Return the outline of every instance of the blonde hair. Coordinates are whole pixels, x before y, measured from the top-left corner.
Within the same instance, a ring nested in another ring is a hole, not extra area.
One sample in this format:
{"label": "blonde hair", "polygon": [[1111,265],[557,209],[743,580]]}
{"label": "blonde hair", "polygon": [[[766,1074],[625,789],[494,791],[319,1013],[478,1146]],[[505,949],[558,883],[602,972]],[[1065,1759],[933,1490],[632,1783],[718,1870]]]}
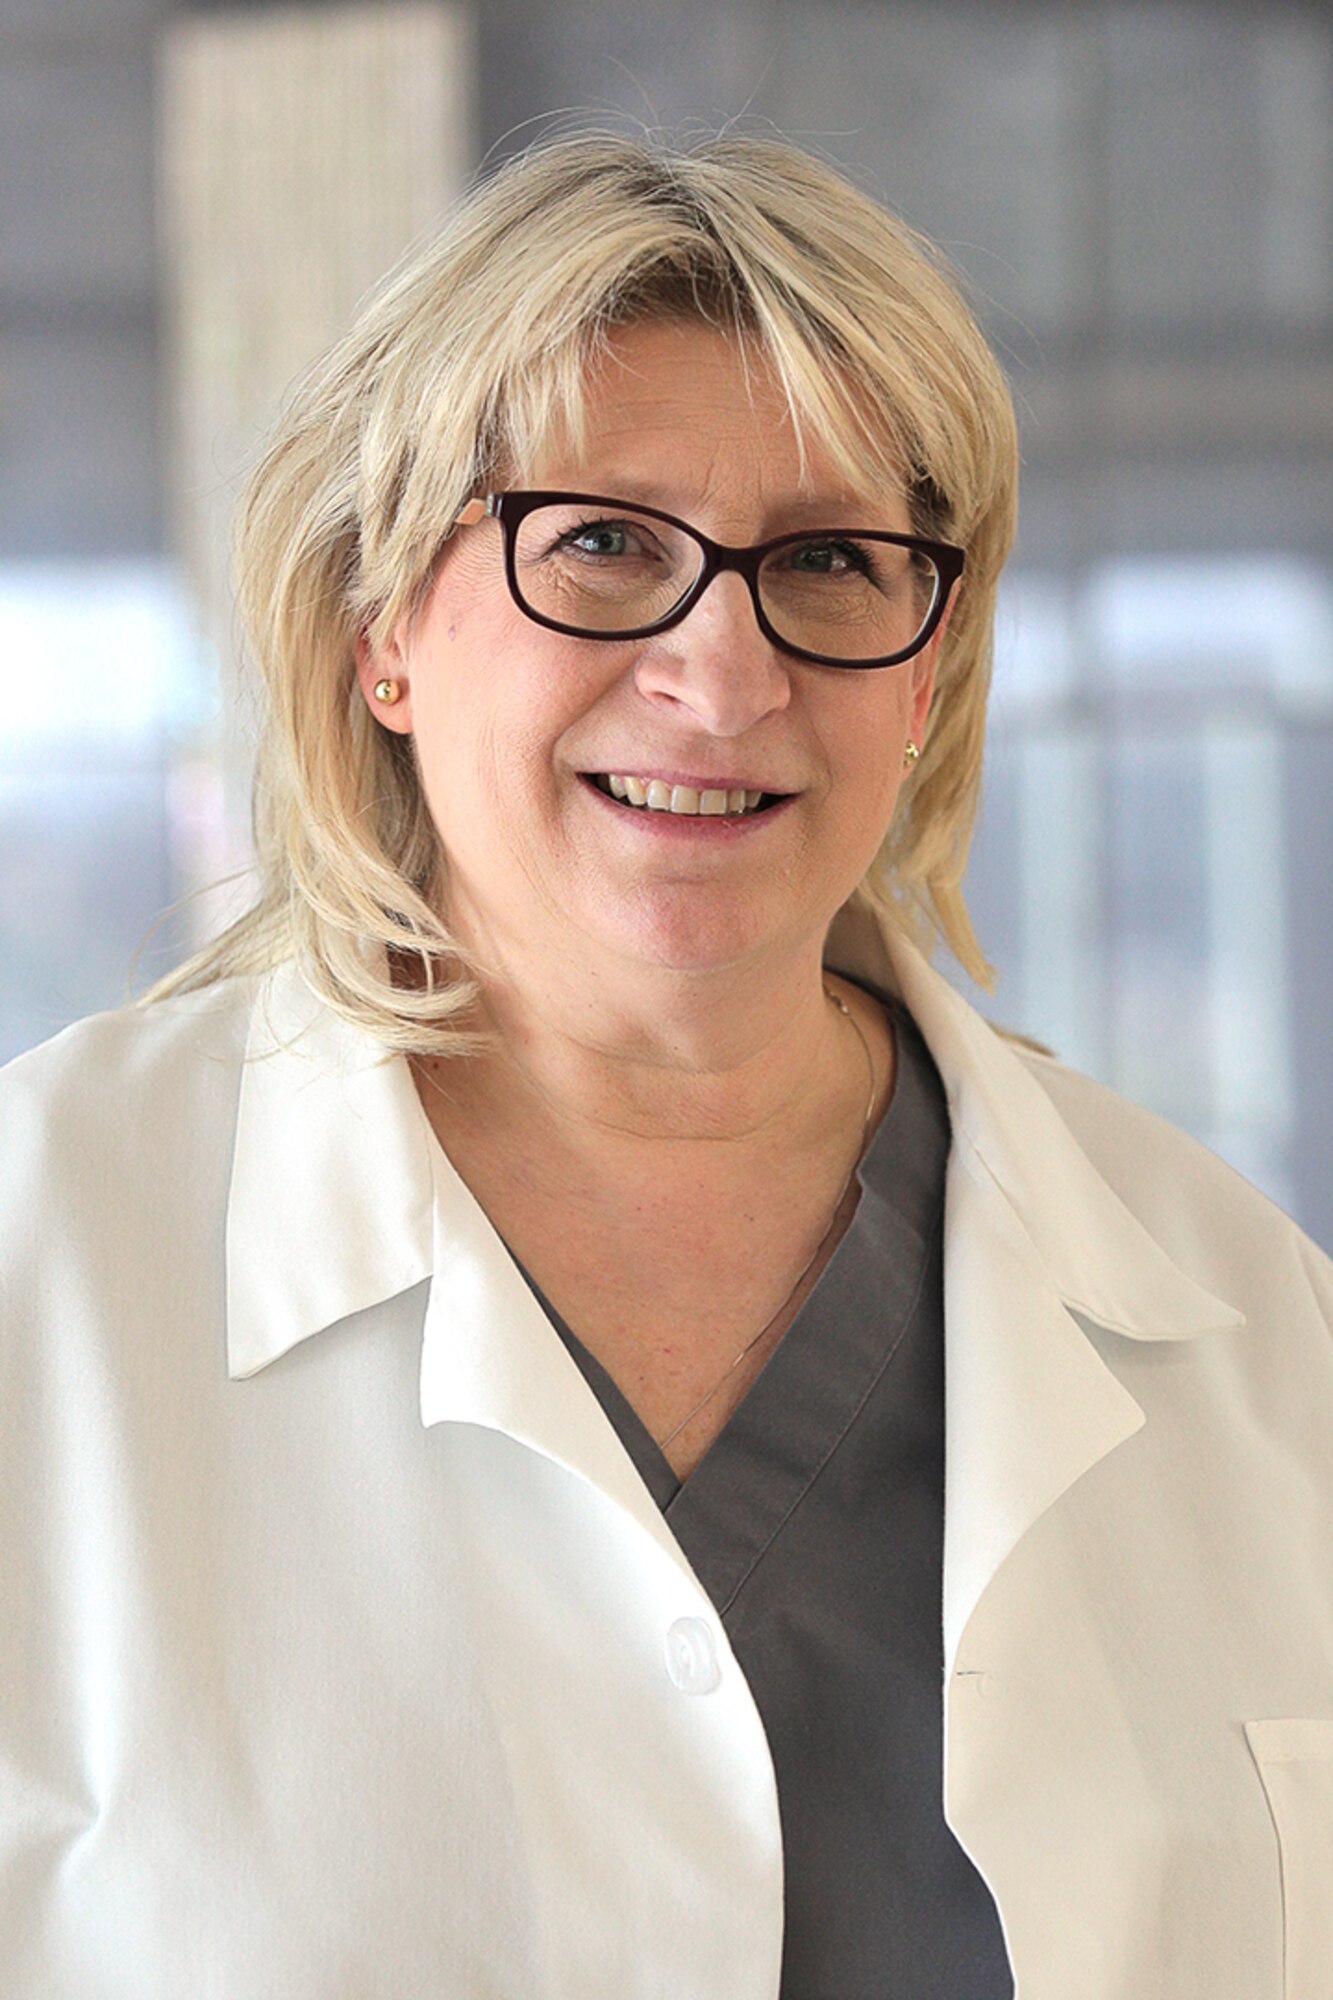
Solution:
{"label": "blonde hair", "polygon": [[1017,448],[1011,399],[993,355],[934,249],[831,167],[784,142],[727,135],[682,152],[598,132],[537,146],[470,192],[435,241],[382,284],[346,336],[299,381],[238,508],[235,554],[238,608],[266,695],[253,798],[259,896],[246,915],[140,997],[141,1004],[295,956],[309,985],[332,1007],[398,1050],[466,1054],[487,1039],[463,1026],[479,970],[443,923],[446,859],[422,792],[412,739],[379,726],[356,685],[353,650],[361,633],[375,646],[424,601],[450,522],[468,497],[531,465],[557,430],[579,439],[589,378],[613,328],[644,320],[696,317],[747,338],[776,372],[801,441],[808,426],[859,490],[907,485],[916,530],[966,547],[967,566],[939,654],[929,734],[878,857],[852,896],[930,953],[941,936],[973,979],[994,987],[960,890],[979,798],[996,586],[1014,531]]}

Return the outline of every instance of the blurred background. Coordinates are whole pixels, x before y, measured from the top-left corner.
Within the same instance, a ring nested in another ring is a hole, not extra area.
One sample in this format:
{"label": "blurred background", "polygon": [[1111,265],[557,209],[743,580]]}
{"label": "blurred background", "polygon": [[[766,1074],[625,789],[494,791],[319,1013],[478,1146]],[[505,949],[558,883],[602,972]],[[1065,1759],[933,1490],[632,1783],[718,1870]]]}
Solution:
{"label": "blurred background", "polygon": [[[778,130],[826,155],[946,249],[1005,364],[1018,400],[1025,462],[1019,545],[1003,601],[984,804],[968,878],[972,916],[1001,981],[988,998],[946,957],[941,966],[983,1010],[1194,1132],[1333,1249],[1332,891],[1333,887],[1333,25],[1323,4],[952,4],[854,0],[677,0],[654,7],[569,0],[209,8],[143,0],[0,0],[0,1061],[137,989],[246,901],[246,881],[206,886],[246,865],[250,721],[226,593],[226,522],[244,469],[294,372],[344,326],[361,294],[443,211],[471,176],[557,127]],[[132,956],[159,913],[193,890],[189,903]]]}

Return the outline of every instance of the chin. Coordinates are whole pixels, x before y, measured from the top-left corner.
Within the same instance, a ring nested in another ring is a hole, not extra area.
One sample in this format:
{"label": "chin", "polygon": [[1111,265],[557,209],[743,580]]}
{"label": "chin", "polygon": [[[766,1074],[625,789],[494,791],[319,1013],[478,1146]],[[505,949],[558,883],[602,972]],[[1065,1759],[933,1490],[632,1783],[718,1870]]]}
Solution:
{"label": "chin", "polygon": [[738,910],[733,903],[729,908],[692,909],[653,907],[657,899],[647,897],[638,906],[622,911],[622,921],[614,926],[606,941],[617,956],[645,965],[684,972],[718,970],[761,954],[777,941],[773,925],[764,926],[752,904]]}

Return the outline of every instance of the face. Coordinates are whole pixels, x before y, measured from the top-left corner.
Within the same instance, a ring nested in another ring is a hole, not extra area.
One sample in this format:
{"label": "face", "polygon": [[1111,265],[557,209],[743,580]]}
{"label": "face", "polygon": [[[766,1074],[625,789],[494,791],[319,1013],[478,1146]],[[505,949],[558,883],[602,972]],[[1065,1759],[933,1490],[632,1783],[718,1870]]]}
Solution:
{"label": "face", "polygon": [[[424,609],[379,651],[358,654],[360,686],[384,726],[414,734],[425,794],[446,854],[448,909],[443,913],[457,935],[497,963],[541,967],[548,975],[623,980],[649,967],[696,971],[763,966],[806,953],[817,968],[828,924],[874,858],[895,810],[907,737],[924,739],[939,634],[912,661],[865,672],[801,662],[782,653],[759,631],[746,581],[733,572],[717,576],[681,623],[648,639],[589,640],[548,631],[527,618],[508,594],[499,523],[489,518],[453,534]],[[752,355],[748,396],[743,363],[728,338],[703,326],[648,324],[622,331],[589,403],[589,429],[581,455],[552,451],[524,484],[636,500],[679,516],[720,542],[746,545],[807,526],[853,525],[911,532],[902,494],[857,499],[813,444],[803,487],[795,439],[780,391]],[[753,815],[684,817],[620,804],[593,781],[610,773],[716,790],[784,794],[781,804]],[[398,680],[403,696],[391,707],[375,702],[372,687],[383,675]]]}

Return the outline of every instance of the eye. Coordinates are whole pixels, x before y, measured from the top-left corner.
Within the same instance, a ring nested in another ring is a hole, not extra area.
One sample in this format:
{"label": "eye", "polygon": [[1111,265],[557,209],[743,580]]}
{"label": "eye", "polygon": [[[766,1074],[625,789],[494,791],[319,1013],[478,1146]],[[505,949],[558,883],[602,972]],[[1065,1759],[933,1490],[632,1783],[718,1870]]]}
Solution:
{"label": "eye", "polygon": [[790,550],[790,561],[796,572],[811,575],[840,575],[852,572],[867,576],[874,575],[874,566],[870,551],[852,540],[830,539],[801,543]]}
{"label": "eye", "polygon": [[582,522],[564,532],[557,539],[556,548],[594,560],[617,557],[642,551],[642,534],[635,524],[622,520],[596,519]]}

